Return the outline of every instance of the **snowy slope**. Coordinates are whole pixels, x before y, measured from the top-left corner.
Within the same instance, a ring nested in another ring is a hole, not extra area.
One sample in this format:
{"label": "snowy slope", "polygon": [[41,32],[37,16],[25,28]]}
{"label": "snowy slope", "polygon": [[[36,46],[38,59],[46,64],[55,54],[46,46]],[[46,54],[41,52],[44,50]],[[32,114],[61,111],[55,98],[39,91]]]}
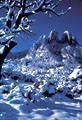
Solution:
{"label": "snowy slope", "polygon": [[[3,108],[4,109],[0,108],[0,119],[3,120],[7,117],[9,120],[12,115],[14,116],[13,120],[17,119],[19,120],[23,118],[25,120],[31,119],[36,120],[45,120],[49,119],[54,120],[56,119],[61,120],[81,120],[82,118],[82,87],[82,47],[72,35],[67,31],[64,32],[61,38],[61,40],[58,39],[58,33],[54,30],[52,31],[51,31],[48,37],[42,36],[39,41],[35,42],[33,46],[28,52],[26,55],[20,58],[15,56],[13,60],[11,56],[10,55],[9,59],[6,59],[4,64],[3,67],[2,79],[0,82],[0,104]],[[5,110],[4,105],[12,109],[12,112],[7,112],[7,110]],[[16,55],[15,53],[16,56],[20,56],[20,52]],[[24,51],[21,55],[24,54]],[[6,111],[5,113],[3,112]]]}

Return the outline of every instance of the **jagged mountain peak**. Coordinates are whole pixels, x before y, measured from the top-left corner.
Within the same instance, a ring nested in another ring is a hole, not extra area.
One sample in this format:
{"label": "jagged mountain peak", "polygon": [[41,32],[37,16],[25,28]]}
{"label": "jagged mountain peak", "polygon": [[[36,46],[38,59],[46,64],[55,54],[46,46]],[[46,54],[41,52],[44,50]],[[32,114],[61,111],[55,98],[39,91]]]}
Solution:
{"label": "jagged mountain peak", "polygon": [[34,55],[36,51],[38,54],[38,50],[40,52],[44,51],[48,51],[53,54],[54,57],[56,55],[57,57],[60,56],[63,58],[61,59],[69,59],[67,58],[71,59],[75,59],[75,61],[81,62],[82,58],[81,55],[82,57],[82,46],[80,45],[79,44],[74,36],[67,31],[64,31],[63,35],[62,36],[60,41],[58,37],[58,32],[57,34],[56,30],[52,30],[49,35],[48,37],[43,36],[39,39],[41,40],[36,41],[33,45],[33,47],[29,50],[29,54],[30,53]]}
{"label": "jagged mountain peak", "polygon": [[[78,58],[82,56],[81,53],[82,55],[82,48],[77,41],[77,39],[68,32],[70,31],[64,31],[63,35],[62,36],[60,41],[58,37],[58,33],[55,29],[50,32],[48,37],[47,37],[44,35],[39,38],[39,40],[34,43],[32,47],[28,50],[26,50],[21,52],[15,53],[9,53],[7,57],[7,59],[14,59],[18,58],[19,59],[23,58],[29,54],[31,53],[32,54],[38,49],[41,47],[41,48],[45,48],[45,47],[50,51],[55,54],[58,55],[58,56],[63,54],[64,51],[66,54],[66,51],[70,53],[68,54],[71,54],[76,57]],[[64,54],[63,56],[65,56]]]}
{"label": "jagged mountain peak", "polygon": [[68,32],[70,31],[64,31],[63,35],[62,36],[60,41],[58,37],[58,32],[56,30],[52,30],[49,34],[49,35],[47,38],[45,35],[41,36],[39,40],[34,43],[32,48],[30,50],[34,51],[32,50],[36,49],[35,50],[39,48],[40,46],[41,45],[45,43],[45,45],[47,45],[51,44],[54,49],[56,45],[59,44],[59,47],[61,43],[62,47],[66,45],[70,45],[72,47],[73,46],[77,47],[75,46],[79,46],[79,44],[77,40],[74,36],[71,36],[73,35]]}

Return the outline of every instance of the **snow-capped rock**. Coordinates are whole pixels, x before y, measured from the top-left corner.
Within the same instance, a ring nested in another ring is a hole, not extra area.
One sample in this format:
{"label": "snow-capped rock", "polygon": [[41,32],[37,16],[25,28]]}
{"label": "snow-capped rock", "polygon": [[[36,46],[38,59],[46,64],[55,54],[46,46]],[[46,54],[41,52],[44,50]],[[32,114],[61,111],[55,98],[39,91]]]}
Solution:
{"label": "snow-capped rock", "polygon": [[58,32],[57,34],[56,30],[52,30],[49,35],[48,37],[49,41],[54,41],[52,40],[57,41],[58,41]]}
{"label": "snow-capped rock", "polygon": [[78,43],[75,37],[73,36],[71,36],[73,35],[68,32],[70,31],[64,31],[63,36],[62,34],[61,41],[64,43],[68,43],[70,45],[74,45],[72,46],[78,45]]}
{"label": "snow-capped rock", "polygon": [[71,39],[72,41],[72,36],[68,31],[64,31],[64,32],[61,38],[61,41],[65,43],[66,42],[71,44],[72,43]]}

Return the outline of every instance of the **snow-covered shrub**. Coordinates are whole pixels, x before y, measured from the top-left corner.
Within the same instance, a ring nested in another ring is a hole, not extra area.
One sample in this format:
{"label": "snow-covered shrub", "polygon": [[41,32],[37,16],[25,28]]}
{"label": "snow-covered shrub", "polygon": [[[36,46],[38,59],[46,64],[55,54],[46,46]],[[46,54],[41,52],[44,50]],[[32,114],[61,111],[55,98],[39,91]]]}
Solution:
{"label": "snow-covered shrub", "polygon": [[5,94],[5,93],[9,93],[9,89],[8,85],[4,85],[0,86],[0,93]]}
{"label": "snow-covered shrub", "polygon": [[23,96],[22,95],[21,90],[20,92],[20,87],[16,85],[15,87],[14,83],[11,87],[12,87],[10,90],[9,95],[8,93],[7,99],[11,99],[9,100],[16,98]]}
{"label": "snow-covered shrub", "polygon": [[32,82],[33,83],[37,81],[38,80],[34,78],[36,77],[34,77],[30,74],[29,74],[27,75],[26,76],[26,77],[24,81],[25,82]]}
{"label": "snow-covered shrub", "polygon": [[39,87],[41,93],[46,97],[50,97],[55,94],[55,88],[56,90],[55,81],[53,80],[46,79],[41,81],[43,81],[43,84],[40,84]]}
{"label": "snow-covered shrub", "polygon": [[70,91],[66,93],[66,96],[72,99],[74,98],[74,92],[72,91]]}
{"label": "snow-covered shrub", "polygon": [[33,85],[29,85],[31,86],[24,86],[20,87],[20,91],[21,91],[23,97],[33,102],[39,101],[41,97],[41,94],[38,89],[35,89]]}

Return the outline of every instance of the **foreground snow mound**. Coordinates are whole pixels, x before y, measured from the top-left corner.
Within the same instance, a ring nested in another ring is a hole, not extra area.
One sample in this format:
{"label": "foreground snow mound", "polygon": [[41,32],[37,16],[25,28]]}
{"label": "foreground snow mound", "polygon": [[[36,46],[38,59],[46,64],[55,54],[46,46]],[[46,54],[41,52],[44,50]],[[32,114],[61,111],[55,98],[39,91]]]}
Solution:
{"label": "foreground snow mound", "polygon": [[[64,32],[60,41],[58,38],[58,33],[55,30],[51,31],[48,37],[44,36],[41,37],[39,41],[35,42],[33,46],[28,52],[24,58],[24,56],[21,58],[17,57],[13,59],[9,56],[7,60],[6,58],[4,65],[3,66],[3,70],[2,79],[0,83],[0,94],[2,94],[1,100],[3,97],[4,101],[9,101],[12,105],[12,103],[17,104],[23,104],[23,103],[27,104],[31,102],[35,103],[38,102],[38,103],[42,100],[46,100],[44,99],[50,100],[53,96],[62,95],[72,99],[78,99],[82,100],[82,47],[72,35],[67,31]],[[19,54],[18,54],[15,56],[19,56]],[[22,52],[21,55],[22,57]]]}

